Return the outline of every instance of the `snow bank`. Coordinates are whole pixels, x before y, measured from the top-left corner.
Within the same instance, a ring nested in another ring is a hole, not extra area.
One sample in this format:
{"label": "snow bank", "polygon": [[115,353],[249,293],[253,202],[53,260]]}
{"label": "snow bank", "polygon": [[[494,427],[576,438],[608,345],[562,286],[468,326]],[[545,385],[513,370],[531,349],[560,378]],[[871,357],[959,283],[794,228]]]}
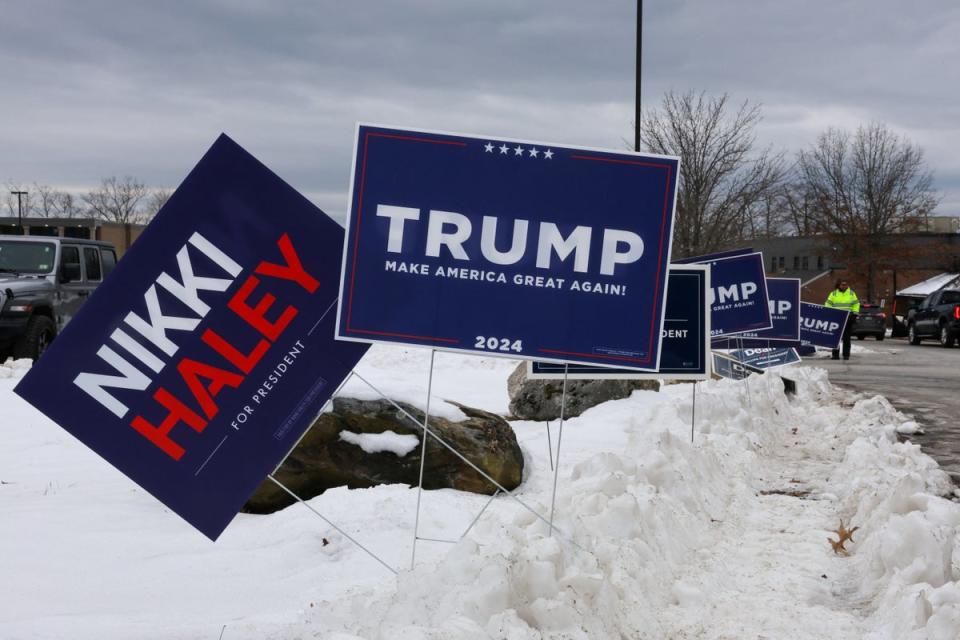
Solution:
{"label": "snow bank", "polygon": [[[0,537],[0,574],[10,588],[0,600],[0,627],[9,637],[137,638],[215,638],[226,623],[224,638],[519,639],[718,637],[933,639],[960,637],[960,506],[945,498],[953,489],[946,474],[916,446],[896,440],[906,419],[880,397],[859,399],[851,409],[848,394],[835,391],[822,370],[792,367],[781,372],[798,382],[796,397],[784,396],[780,374],[698,384],[696,442],[690,443],[691,385],[673,385],[598,406],[564,424],[555,511],[560,534],[550,535],[544,522],[506,497],[497,497],[463,541],[456,544],[419,543],[416,568],[408,571],[416,491],[404,486],[330,490],[310,504],[401,570],[396,579],[299,505],[269,516],[240,515],[215,546],[194,533],[151,499],[11,394],[13,380],[0,380],[0,419],[5,437],[0,455]],[[442,398],[506,414],[509,361],[437,354],[431,407],[457,414]],[[393,397],[424,407],[429,352],[375,347],[359,366],[360,374]],[[553,422],[549,453],[545,423],[512,422],[527,461],[526,479],[516,495],[542,515],[549,515],[554,483],[548,460],[557,454],[558,425]],[[420,535],[456,541],[486,502],[486,497],[446,490],[423,493]],[[845,555],[835,555],[826,539],[841,520],[857,529]],[[398,452],[400,442],[387,435],[386,443],[357,434],[354,444]],[[347,386],[347,396],[376,395],[355,377]],[[0,367],[0,378],[19,375],[9,364]]]}
{"label": "snow bank", "polygon": [[340,432],[339,439],[360,447],[365,453],[391,452],[399,457],[403,457],[418,446],[420,441],[417,436],[409,434],[399,434],[391,430],[380,433],[356,433],[344,430]]}

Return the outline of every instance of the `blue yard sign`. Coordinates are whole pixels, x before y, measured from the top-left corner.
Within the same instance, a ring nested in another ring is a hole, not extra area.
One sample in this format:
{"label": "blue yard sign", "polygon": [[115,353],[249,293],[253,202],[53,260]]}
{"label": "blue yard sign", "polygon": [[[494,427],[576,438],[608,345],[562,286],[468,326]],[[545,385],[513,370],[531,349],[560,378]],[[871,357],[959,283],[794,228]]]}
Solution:
{"label": "blue yard sign", "polygon": [[766,278],[769,301],[768,302],[772,325],[772,329],[743,332],[734,339],[721,339],[713,341],[713,348],[736,348],[741,345],[745,347],[765,347],[772,343],[778,347],[800,347],[800,280],[792,278]]}
{"label": "blue yard sign", "polygon": [[215,540],[258,486],[292,448],[324,404],[365,351],[367,346],[333,341],[343,231],[337,224],[226,136],[221,136],[179,187],[146,230],[17,387],[16,392],[210,538]]}
{"label": "blue yard sign", "polygon": [[850,315],[848,311],[805,302],[801,306],[801,338],[803,342],[811,345],[834,349],[838,347],[842,338],[843,332]]}
{"label": "blue yard sign", "polygon": [[717,376],[737,380],[742,380],[754,373],[764,374],[764,369],[749,364],[743,363],[729,355],[713,352],[713,371]]}
{"label": "blue yard sign", "polygon": [[745,253],[729,252],[737,255],[725,255],[720,257],[702,256],[693,259],[698,264],[708,264],[711,268],[711,333],[715,338],[772,328],[772,323],[762,253]]}
{"label": "blue yard sign", "polygon": [[707,310],[707,293],[709,289],[709,269],[702,265],[677,266],[672,264],[669,271],[666,317],[662,335],[660,368],[657,372],[645,373],[625,369],[576,364],[567,364],[536,361],[528,362],[528,376],[533,379],[563,379],[565,374],[572,380],[611,379],[686,379],[701,380],[710,378],[710,316]]}
{"label": "blue yard sign", "polygon": [[337,336],[345,340],[397,343],[458,351],[655,370],[658,365],[678,166],[677,158],[587,149],[552,144],[360,125],[357,134]]}
{"label": "blue yard sign", "polygon": [[763,369],[780,367],[802,361],[795,348],[747,348],[731,351],[730,356],[742,363]]}

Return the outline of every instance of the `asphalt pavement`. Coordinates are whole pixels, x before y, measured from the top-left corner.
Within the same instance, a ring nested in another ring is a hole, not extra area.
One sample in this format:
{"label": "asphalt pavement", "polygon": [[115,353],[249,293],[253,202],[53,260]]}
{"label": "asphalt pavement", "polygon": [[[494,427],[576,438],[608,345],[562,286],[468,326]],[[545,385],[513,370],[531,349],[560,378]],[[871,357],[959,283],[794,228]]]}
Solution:
{"label": "asphalt pavement", "polygon": [[[805,358],[804,365],[822,367],[828,370],[830,379],[833,383],[870,394],[882,394],[899,410],[918,422],[927,433],[910,436],[911,441],[921,445],[924,451],[936,460],[960,486],[960,347],[944,348],[934,341],[925,341],[917,346],[910,346],[905,339],[888,338],[882,342],[869,338],[863,341],[853,340],[854,350],[849,361],[814,358]],[[861,347],[867,351],[860,352],[856,347]]]}

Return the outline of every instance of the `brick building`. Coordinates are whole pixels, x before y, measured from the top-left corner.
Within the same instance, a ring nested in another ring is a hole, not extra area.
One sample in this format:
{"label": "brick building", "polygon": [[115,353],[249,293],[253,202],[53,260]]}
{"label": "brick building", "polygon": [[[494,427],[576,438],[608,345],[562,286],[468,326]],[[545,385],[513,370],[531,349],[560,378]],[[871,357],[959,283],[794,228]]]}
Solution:
{"label": "brick building", "polygon": [[20,234],[101,240],[113,243],[117,250],[118,257],[122,256],[143,231],[145,225],[138,224],[109,222],[92,218],[50,218],[26,217],[22,219],[22,231],[17,217],[0,217],[0,235],[22,235]]}

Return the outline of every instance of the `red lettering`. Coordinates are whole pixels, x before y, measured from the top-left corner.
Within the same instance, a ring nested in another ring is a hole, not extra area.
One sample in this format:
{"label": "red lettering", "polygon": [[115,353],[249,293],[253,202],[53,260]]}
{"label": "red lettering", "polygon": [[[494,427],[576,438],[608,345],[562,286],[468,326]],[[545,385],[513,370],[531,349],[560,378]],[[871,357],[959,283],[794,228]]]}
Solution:
{"label": "red lettering", "polygon": [[168,413],[159,426],[155,426],[139,415],[133,419],[131,426],[174,460],[179,461],[184,453],[185,449],[170,438],[169,433],[178,423],[183,422],[199,433],[205,429],[207,422],[172,395],[165,388],[159,387],[153,397],[158,403],[167,409]]}
{"label": "red lettering", "polygon": [[[212,419],[219,410],[213,399],[224,386],[237,387],[243,382],[244,378],[238,374],[207,364],[185,358],[177,366],[178,370],[208,419]],[[208,386],[204,386],[200,378],[207,379],[212,383]]]}
{"label": "red lettering", "polygon": [[299,258],[287,234],[283,234],[277,243],[286,262],[283,266],[263,261],[258,265],[255,271],[262,275],[293,281],[310,293],[314,292],[319,285],[318,281],[305,271]]}
{"label": "red lettering", "polygon": [[249,354],[244,354],[211,329],[207,329],[201,337],[204,342],[238,369],[248,374],[259,361],[269,348],[270,344],[267,340],[261,339]]}
{"label": "red lettering", "polygon": [[272,323],[266,319],[265,314],[277,299],[267,292],[254,307],[250,307],[246,300],[261,281],[252,274],[229,301],[227,306],[233,311],[270,340],[275,341],[291,321],[298,313],[296,308],[291,305],[286,307],[277,321]]}

